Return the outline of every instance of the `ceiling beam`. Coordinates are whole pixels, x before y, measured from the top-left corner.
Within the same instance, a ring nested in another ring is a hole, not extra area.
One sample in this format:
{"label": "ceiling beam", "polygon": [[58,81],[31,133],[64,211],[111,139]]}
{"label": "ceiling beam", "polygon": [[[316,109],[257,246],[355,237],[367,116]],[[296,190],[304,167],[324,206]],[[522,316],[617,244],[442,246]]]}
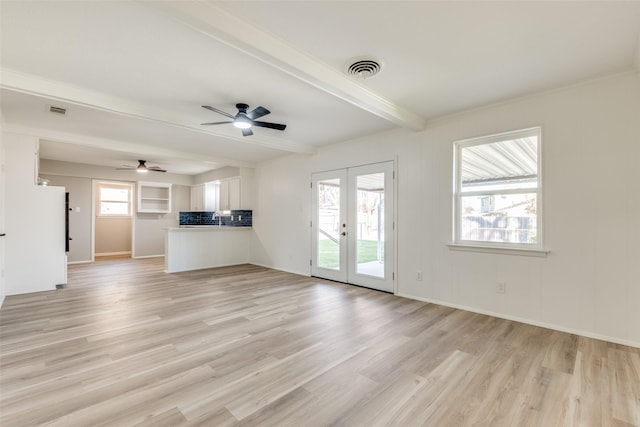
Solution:
{"label": "ceiling beam", "polygon": [[71,84],[55,81],[5,68],[0,68],[1,79],[0,87],[4,89],[64,102],[130,117],[158,122],[186,130],[200,133],[244,144],[251,144],[287,152],[305,154],[314,154],[316,151],[314,147],[281,139],[255,135],[250,138],[237,137],[206,130],[200,126],[194,126],[192,119],[148,104],[141,103],[76,86]]}
{"label": "ceiling beam", "polygon": [[379,95],[330,66],[269,33],[254,26],[211,2],[201,1],[146,2],[144,4],[160,9],[176,20],[212,38],[247,54],[308,84],[320,89],[353,105],[389,121],[399,126],[417,131],[423,130],[425,126],[424,118]]}
{"label": "ceiling beam", "polygon": [[12,124],[3,124],[3,131],[27,135],[31,135],[42,139],[67,143],[80,146],[96,148],[122,153],[124,155],[132,153],[153,153],[154,158],[177,159],[192,161],[219,166],[223,165],[228,166],[237,167],[254,168],[256,164],[221,157],[211,156],[179,150],[165,149],[153,146],[125,141],[94,137],[83,135],[27,126]]}

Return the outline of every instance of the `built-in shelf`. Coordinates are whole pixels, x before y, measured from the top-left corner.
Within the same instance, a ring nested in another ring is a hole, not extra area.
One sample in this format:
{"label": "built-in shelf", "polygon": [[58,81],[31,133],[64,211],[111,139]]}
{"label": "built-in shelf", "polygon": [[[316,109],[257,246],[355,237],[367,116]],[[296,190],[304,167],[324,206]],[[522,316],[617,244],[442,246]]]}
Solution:
{"label": "built-in shelf", "polygon": [[138,213],[169,213],[171,210],[171,184],[167,183],[143,182],[138,182]]}

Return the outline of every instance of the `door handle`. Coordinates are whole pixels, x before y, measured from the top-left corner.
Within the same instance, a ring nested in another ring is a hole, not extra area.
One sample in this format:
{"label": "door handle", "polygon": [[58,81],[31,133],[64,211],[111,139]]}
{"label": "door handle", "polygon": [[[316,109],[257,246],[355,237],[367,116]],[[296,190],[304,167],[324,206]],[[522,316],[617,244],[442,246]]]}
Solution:
{"label": "door handle", "polygon": [[6,236],[6,233],[0,233],[0,237],[2,237]]}
{"label": "door handle", "polygon": [[342,232],[341,234],[342,236],[346,236],[346,232]]}

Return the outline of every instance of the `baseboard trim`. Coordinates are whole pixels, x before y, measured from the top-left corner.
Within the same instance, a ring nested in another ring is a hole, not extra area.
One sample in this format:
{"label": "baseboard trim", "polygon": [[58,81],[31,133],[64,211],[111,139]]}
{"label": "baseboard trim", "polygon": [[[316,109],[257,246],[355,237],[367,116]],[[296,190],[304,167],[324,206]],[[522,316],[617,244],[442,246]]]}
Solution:
{"label": "baseboard trim", "polygon": [[82,264],[89,263],[93,262],[90,260],[84,260],[80,261],[77,261],[67,262],[67,265]]}
{"label": "baseboard trim", "polygon": [[622,339],[566,327],[559,325],[542,322],[516,316],[512,316],[487,310],[483,310],[463,305],[455,304],[433,299],[423,298],[405,294],[398,293],[397,296],[443,306],[462,310],[509,320],[553,330],[577,335],[585,337],[609,342],[637,348],[640,348],[640,342],[636,342],[629,340]]}
{"label": "baseboard trim", "polygon": [[131,251],[124,251],[120,252],[116,252],[100,253],[95,253],[94,255],[95,257],[110,256],[129,255],[131,255]]}
{"label": "baseboard trim", "polygon": [[166,255],[162,254],[158,254],[160,255],[151,255],[139,256],[131,257],[134,259],[138,259],[155,258],[163,257]]}

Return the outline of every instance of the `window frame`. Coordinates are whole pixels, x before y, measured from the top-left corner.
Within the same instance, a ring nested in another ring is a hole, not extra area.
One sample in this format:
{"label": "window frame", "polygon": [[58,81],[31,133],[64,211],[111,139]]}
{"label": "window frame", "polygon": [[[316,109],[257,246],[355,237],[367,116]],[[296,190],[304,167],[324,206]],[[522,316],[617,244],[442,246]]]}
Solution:
{"label": "window frame", "polygon": [[[544,224],[543,181],[542,128],[538,126],[529,128],[498,133],[469,139],[454,141],[453,206],[452,243],[448,247],[459,250],[465,248],[472,250],[477,249],[484,252],[494,250],[498,253],[507,253],[512,250],[519,253],[530,252],[535,255],[546,255],[544,243]],[[512,140],[532,136],[537,137],[537,186],[530,189],[524,188],[519,188],[496,190],[462,191],[462,152],[464,148]],[[463,217],[461,212],[462,198],[472,196],[492,196],[514,194],[528,194],[536,194],[536,223],[537,243],[525,243],[498,242],[479,240],[465,240],[461,239]]]}
{"label": "window frame", "polygon": [[[96,208],[98,217],[121,218],[130,218],[133,214],[133,194],[134,190],[132,184],[128,183],[100,182],[97,185],[97,199]],[[104,188],[119,189],[126,189],[128,192],[128,200],[126,201],[103,199],[101,190]],[[102,202],[127,204],[127,214],[113,213],[102,213]]]}

